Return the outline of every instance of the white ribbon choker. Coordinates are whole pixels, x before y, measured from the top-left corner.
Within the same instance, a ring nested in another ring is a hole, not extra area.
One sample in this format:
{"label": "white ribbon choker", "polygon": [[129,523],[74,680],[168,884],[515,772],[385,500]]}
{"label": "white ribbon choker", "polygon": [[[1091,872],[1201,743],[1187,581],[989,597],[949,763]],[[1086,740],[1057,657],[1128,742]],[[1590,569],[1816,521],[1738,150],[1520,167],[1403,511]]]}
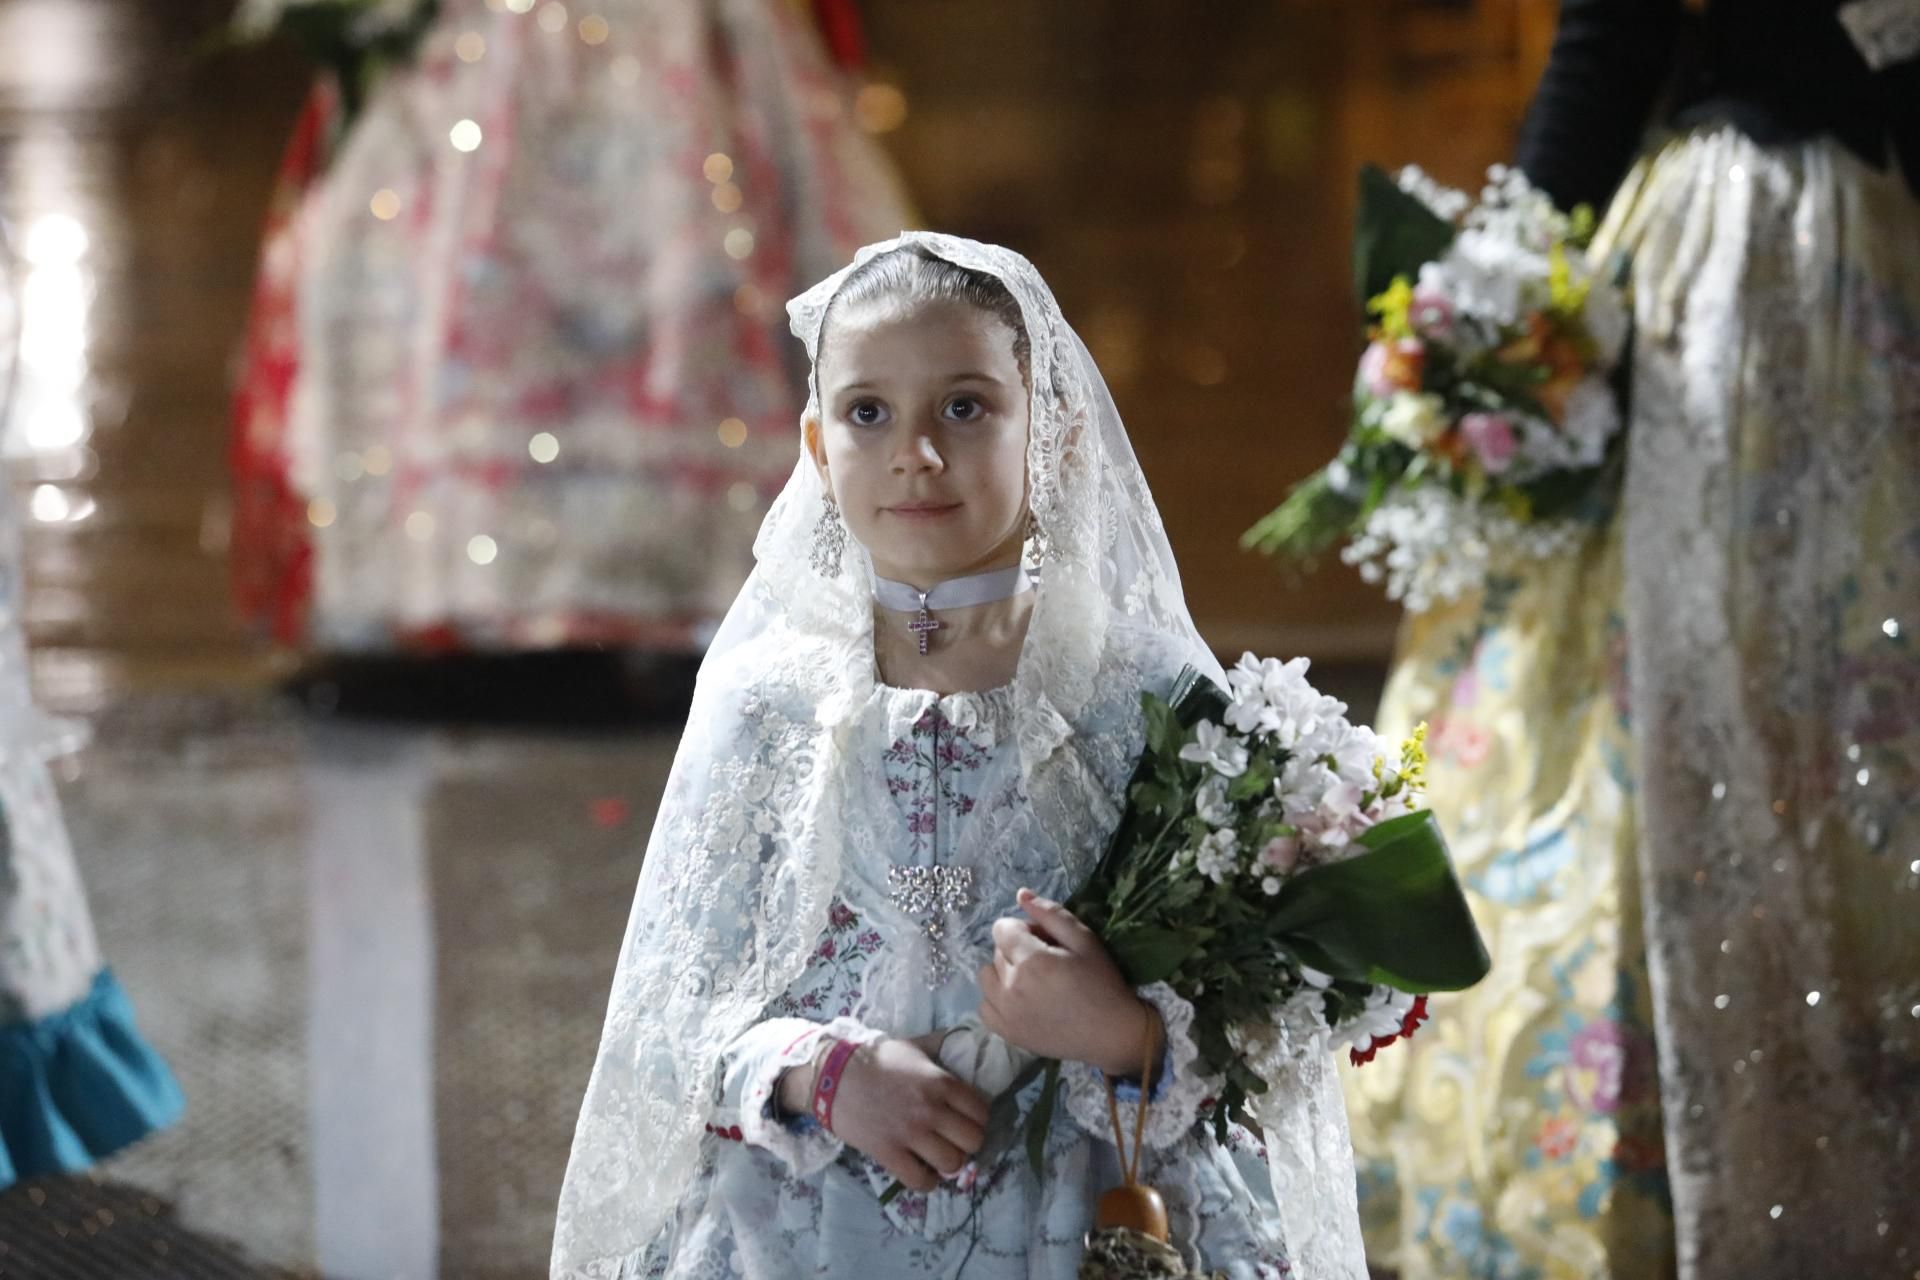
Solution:
{"label": "white ribbon choker", "polygon": [[973,607],[1013,597],[1032,589],[1033,584],[1024,567],[1017,566],[942,582],[924,592],[907,584],[875,576],[874,598],[883,608],[897,612],[918,614],[907,628],[917,634],[920,654],[927,654],[930,634],[946,625],[930,617],[931,612]]}

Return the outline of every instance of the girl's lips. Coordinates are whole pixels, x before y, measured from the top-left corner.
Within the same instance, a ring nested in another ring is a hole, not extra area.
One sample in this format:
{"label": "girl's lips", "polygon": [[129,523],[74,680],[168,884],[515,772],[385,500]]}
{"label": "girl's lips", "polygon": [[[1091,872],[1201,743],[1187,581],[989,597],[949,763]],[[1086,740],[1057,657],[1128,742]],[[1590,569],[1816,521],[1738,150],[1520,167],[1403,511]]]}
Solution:
{"label": "girl's lips", "polygon": [[933,519],[947,516],[960,509],[961,503],[950,504],[912,504],[885,508],[886,511],[904,519],[916,520]]}

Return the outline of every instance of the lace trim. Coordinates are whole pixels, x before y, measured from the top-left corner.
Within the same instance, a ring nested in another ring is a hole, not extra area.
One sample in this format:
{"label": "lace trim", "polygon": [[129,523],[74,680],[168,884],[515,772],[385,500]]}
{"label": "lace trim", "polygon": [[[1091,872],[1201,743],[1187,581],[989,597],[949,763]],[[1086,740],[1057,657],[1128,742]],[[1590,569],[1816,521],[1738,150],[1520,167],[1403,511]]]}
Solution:
{"label": "lace trim", "polygon": [[888,740],[897,742],[907,739],[915,725],[930,710],[936,710],[945,723],[975,746],[989,750],[1011,733],[1017,721],[1014,686],[1010,684],[987,690],[939,695],[930,690],[906,689],[876,682],[873,697],[884,713]]}
{"label": "lace trim", "polygon": [[[1195,1009],[1166,984],[1158,983],[1140,989],[1139,995],[1159,1011],[1166,1025],[1166,1078],[1154,1092],[1143,1140],[1146,1147],[1157,1150],[1170,1147],[1187,1135],[1198,1121],[1204,1103],[1218,1090],[1219,1079],[1202,1075],[1198,1068],[1199,1050],[1190,1033]],[[1090,1065],[1071,1064],[1062,1074],[1064,1100],[1068,1114],[1088,1133],[1107,1142],[1112,1140],[1105,1075]]]}
{"label": "lace trim", "polygon": [[789,1040],[782,1049],[766,1055],[751,1068],[741,1095],[739,1126],[744,1142],[769,1152],[788,1166],[797,1177],[811,1177],[831,1164],[845,1147],[843,1141],[808,1118],[789,1119],[780,1116],[776,1094],[785,1071],[807,1067],[825,1039],[848,1040],[865,1046],[885,1037],[850,1018],[838,1018],[826,1024],[813,1024],[796,1037],[789,1036],[791,1025],[805,1020],[776,1018],[755,1028],[754,1035],[772,1027]]}

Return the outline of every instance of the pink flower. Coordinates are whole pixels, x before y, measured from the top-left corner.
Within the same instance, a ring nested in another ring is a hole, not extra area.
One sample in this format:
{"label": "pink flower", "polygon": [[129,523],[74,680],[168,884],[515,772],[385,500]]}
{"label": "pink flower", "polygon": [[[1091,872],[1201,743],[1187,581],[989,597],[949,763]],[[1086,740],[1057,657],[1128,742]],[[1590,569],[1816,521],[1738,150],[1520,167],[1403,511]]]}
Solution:
{"label": "pink flower", "polygon": [[1417,392],[1421,389],[1424,370],[1425,347],[1418,339],[1402,339],[1391,342],[1377,341],[1370,344],[1363,354],[1359,370],[1361,383],[1370,395],[1384,399],[1399,391]]}
{"label": "pink flower", "polygon": [[1460,427],[1461,433],[1486,472],[1491,475],[1499,475],[1508,469],[1517,451],[1518,441],[1511,422],[1500,414],[1477,412],[1463,416]]}
{"label": "pink flower", "polygon": [[1297,864],[1300,852],[1300,841],[1290,837],[1277,837],[1266,845],[1258,856],[1262,865],[1281,875],[1289,873]]}
{"label": "pink flower", "polygon": [[1456,310],[1451,300],[1437,288],[1421,284],[1413,292],[1410,313],[1410,319],[1415,329],[1429,337],[1444,339],[1452,333]]}

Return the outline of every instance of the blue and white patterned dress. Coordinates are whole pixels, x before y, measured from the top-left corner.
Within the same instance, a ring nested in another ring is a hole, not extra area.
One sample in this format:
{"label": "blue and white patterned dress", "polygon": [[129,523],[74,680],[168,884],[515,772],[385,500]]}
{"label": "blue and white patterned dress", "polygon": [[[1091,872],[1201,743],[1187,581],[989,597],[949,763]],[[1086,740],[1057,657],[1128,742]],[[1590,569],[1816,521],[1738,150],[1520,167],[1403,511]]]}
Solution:
{"label": "blue and white patterned dress", "polygon": [[[955,1024],[978,1008],[977,968],[990,956],[992,922],[1013,912],[1022,886],[1063,901],[1071,894],[1067,863],[1021,786],[1009,690],[949,695],[879,686],[858,718],[849,757],[879,772],[849,785],[849,796],[884,797],[897,838],[879,855],[849,849],[826,925],[803,975],[771,1003],[766,1019],[733,1042],[703,1166],[647,1258],[646,1276],[657,1277],[944,1276],[983,1280],[1072,1280],[1100,1195],[1123,1180],[1108,1121],[1105,1085],[1089,1067],[1069,1066],[1040,1179],[1032,1173],[1022,1142],[926,1194],[903,1193],[881,1206],[892,1175],[806,1120],[782,1122],[772,1102],[780,1072],[811,1060],[829,1024],[910,1037]],[[1288,1273],[1262,1148],[1240,1128],[1223,1149],[1205,1123],[1212,1083],[1199,1074],[1190,1037],[1191,1008],[1164,986],[1142,992],[1161,1009],[1170,1030],[1166,1080],[1156,1088],[1140,1176],[1166,1197],[1176,1245],[1195,1263],[1242,1280],[1268,1280]],[[1119,795],[1139,749],[1141,732],[1137,687],[1114,690],[1079,745],[1112,794]],[[914,917],[897,904],[888,879],[893,866],[960,868],[972,875],[965,902],[945,917],[945,943],[928,939],[928,913]],[[872,1028],[872,1009],[885,1009],[895,1024]],[[1022,1115],[1040,1088],[1036,1082],[1021,1098]]]}

